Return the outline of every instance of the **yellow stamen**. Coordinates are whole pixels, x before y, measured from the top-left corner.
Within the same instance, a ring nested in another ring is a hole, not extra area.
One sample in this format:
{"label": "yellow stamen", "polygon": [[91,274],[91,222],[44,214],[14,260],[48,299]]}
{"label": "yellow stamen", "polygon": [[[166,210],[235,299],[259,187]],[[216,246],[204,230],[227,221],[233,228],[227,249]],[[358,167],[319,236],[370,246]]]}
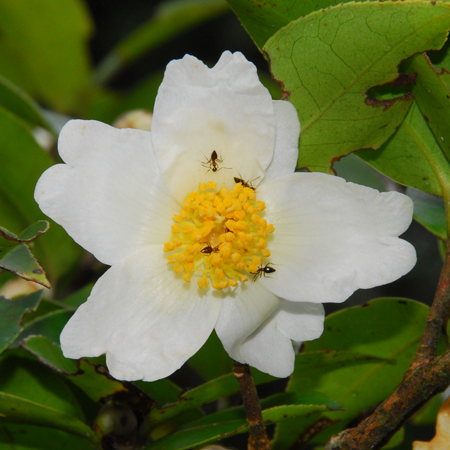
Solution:
{"label": "yellow stamen", "polygon": [[175,273],[182,274],[184,281],[189,282],[195,275],[199,289],[208,288],[210,284],[215,289],[233,288],[249,279],[246,273],[257,272],[262,265],[262,259],[270,256],[270,250],[266,248],[268,241],[267,236],[274,231],[274,226],[259,215],[265,208],[264,202],[257,200],[255,191],[238,183],[231,189],[223,187],[216,193],[217,184],[211,181],[207,183],[199,183],[199,190],[189,193],[182,204],[183,209],[172,217],[175,224],[171,226],[171,234],[164,247],[164,252],[172,254],[167,255],[168,263],[173,265]]}

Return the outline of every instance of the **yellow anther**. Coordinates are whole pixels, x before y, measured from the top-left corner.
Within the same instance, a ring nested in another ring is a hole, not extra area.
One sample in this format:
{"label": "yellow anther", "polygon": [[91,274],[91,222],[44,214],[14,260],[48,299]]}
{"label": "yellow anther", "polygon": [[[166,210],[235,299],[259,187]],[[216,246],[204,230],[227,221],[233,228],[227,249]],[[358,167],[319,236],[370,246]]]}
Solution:
{"label": "yellow anther", "polygon": [[265,203],[257,201],[255,191],[240,184],[234,185],[232,189],[223,187],[216,193],[217,184],[213,182],[205,183],[201,182],[198,191],[192,191],[185,199],[180,213],[174,215],[170,238],[164,246],[164,252],[174,252],[167,256],[168,263],[173,265],[175,273],[181,274],[186,282],[190,282],[193,277],[197,279],[198,288],[202,289],[211,286],[216,289],[226,289],[236,287],[239,283],[248,281],[248,272],[257,272],[262,266],[262,258],[270,257],[270,250],[266,249],[267,241],[265,237],[275,229],[259,216],[259,212],[265,208]]}
{"label": "yellow anther", "polygon": [[187,282],[190,282],[191,280],[191,275],[190,273],[186,273],[183,275],[183,279]]}
{"label": "yellow anther", "polygon": [[236,252],[232,254],[232,258],[235,263],[236,263],[241,260],[241,254]]}
{"label": "yellow anther", "polygon": [[175,273],[180,274],[184,272],[184,268],[183,265],[179,264],[175,264],[174,269]]}
{"label": "yellow anther", "polygon": [[176,248],[174,244],[172,242],[168,242],[164,244],[164,246],[163,251],[166,252],[172,251]]}
{"label": "yellow anther", "polygon": [[171,254],[173,255],[168,255],[167,257],[169,264],[174,264],[177,260],[177,255],[175,254]]}

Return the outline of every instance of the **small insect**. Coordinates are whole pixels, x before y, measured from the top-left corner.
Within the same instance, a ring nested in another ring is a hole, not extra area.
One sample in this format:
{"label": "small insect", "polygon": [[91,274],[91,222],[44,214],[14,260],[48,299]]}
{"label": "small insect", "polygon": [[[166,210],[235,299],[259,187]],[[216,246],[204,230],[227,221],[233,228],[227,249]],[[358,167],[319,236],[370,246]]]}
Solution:
{"label": "small insect", "polygon": [[268,266],[272,264],[272,263],[268,262],[264,267],[262,265],[258,268],[256,272],[249,272],[253,274],[254,274],[253,281],[256,281],[259,276],[260,278],[263,274],[265,278],[266,276],[266,274],[270,274],[276,272],[276,269]]}
{"label": "small insect", "polygon": [[223,163],[223,159],[217,155],[217,154],[216,150],[214,150],[211,155],[210,159],[209,160],[208,158],[206,162],[201,162],[202,166],[208,169],[206,173],[210,171],[211,170],[212,172],[216,172],[222,169],[230,169],[232,168],[220,167],[219,168],[219,164]]}
{"label": "small insect", "polygon": [[[246,182],[246,181],[241,178],[235,177],[233,177],[236,184],[239,183],[240,183],[245,187],[249,188],[255,191],[257,189],[252,185],[252,181],[253,182],[259,178],[261,177],[259,176],[255,178]],[[240,173],[239,175],[241,176]]]}
{"label": "small insect", "polygon": [[212,247],[210,243],[204,243],[208,245],[199,251],[204,254],[218,253],[219,252],[219,248],[220,244],[215,247]]}

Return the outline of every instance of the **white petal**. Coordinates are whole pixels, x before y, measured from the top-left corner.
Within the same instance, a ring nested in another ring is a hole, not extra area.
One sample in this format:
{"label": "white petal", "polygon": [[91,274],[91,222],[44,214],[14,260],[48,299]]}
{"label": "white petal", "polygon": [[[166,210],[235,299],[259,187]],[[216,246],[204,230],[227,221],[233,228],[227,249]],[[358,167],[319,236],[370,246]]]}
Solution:
{"label": "white petal", "polygon": [[67,123],[61,132],[59,140],[59,153],[66,163],[53,166],[42,175],[36,187],[35,198],[43,212],[65,228],[75,241],[91,252],[101,261],[110,265],[115,263],[144,245],[164,242],[171,232],[170,228],[174,212],[179,212],[179,208],[169,196],[159,176],[149,132],[132,129],[117,129],[99,122],[75,120]]}
{"label": "white petal", "polygon": [[295,107],[287,101],[280,101],[274,101],[274,107],[276,123],[276,135],[274,155],[271,163],[266,173],[264,180],[266,182],[272,179],[291,174],[295,171],[298,158],[298,143],[300,131],[300,124]]}
{"label": "white petal", "polygon": [[226,350],[230,355],[234,352],[234,348],[238,346],[264,322],[280,304],[282,300],[263,287],[259,282],[247,282],[228,294],[223,300],[222,306],[218,320],[215,329]]}
{"label": "white petal", "polygon": [[[156,99],[152,127],[152,138],[164,179],[175,198],[181,202],[190,191],[198,189],[198,183],[210,180],[229,187],[234,185],[233,177],[241,175],[243,179],[248,180],[258,177],[263,178],[266,169],[272,159],[275,139],[275,123],[272,99],[268,91],[259,81],[255,66],[240,53],[225,52],[214,68],[210,69],[200,61],[189,55],[180,60],[173,61],[168,65]],[[211,156],[214,150],[223,161],[216,172],[209,170],[209,165],[205,163]]]}
{"label": "white petal", "polygon": [[180,275],[176,275],[167,263],[161,246],[146,246],[111,268],[98,280],[87,302],[80,307],[69,321],[61,335],[61,344],[65,357],[78,358],[85,356],[97,356],[106,352],[109,370],[115,378],[126,380],[142,379],[146,381],[151,381],[168,376],[176,370],[203,345],[213,329],[220,310],[221,294],[211,289],[200,291],[195,284],[184,282]]}
{"label": "white petal", "polygon": [[288,300],[307,302],[343,302],[358,288],[369,288],[394,281],[411,270],[416,261],[415,249],[408,243],[396,237],[406,230],[412,219],[413,203],[407,196],[395,192],[381,193],[373,189],[351,183],[337,177],[318,173],[297,173],[262,184],[258,189],[258,198],[266,202],[266,220],[276,228],[268,247],[271,251],[270,261],[277,272],[268,277],[261,277],[261,283],[275,294]]}
{"label": "white petal", "polygon": [[229,352],[232,358],[242,363],[247,363],[261,371],[277,377],[286,377],[293,373],[295,356],[291,340],[311,340],[320,336],[323,330],[324,312],[322,304],[312,304],[283,301],[264,323],[252,334]]}

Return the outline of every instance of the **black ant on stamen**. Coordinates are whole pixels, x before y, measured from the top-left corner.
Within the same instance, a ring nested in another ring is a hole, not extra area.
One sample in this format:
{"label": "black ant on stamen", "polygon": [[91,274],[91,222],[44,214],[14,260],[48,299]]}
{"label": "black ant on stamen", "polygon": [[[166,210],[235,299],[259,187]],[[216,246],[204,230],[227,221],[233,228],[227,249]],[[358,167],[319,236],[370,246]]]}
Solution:
{"label": "black ant on stamen", "polygon": [[219,252],[219,248],[220,244],[215,247],[212,247],[210,243],[204,243],[208,245],[199,251],[204,254],[218,253]]}
{"label": "black ant on stamen", "polygon": [[216,149],[215,151],[214,149],[209,160],[208,158],[206,162],[202,162],[200,161],[202,166],[208,169],[206,173],[207,173],[211,170],[212,172],[216,172],[222,169],[230,169],[232,168],[220,167],[219,168],[219,163],[223,163],[223,159],[217,155]]}
{"label": "black ant on stamen", "polygon": [[258,268],[256,272],[251,272],[249,273],[254,274],[253,281],[254,281],[258,280],[256,279],[263,276],[266,277],[266,274],[270,274],[276,272],[276,269],[268,266],[273,264],[269,262],[263,267],[262,265]]}
{"label": "black ant on stamen", "polygon": [[[256,191],[256,188],[252,185],[252,181],[253,182],[259,178],[261,177],[259,176],[257,177],[252,179],[246,182],[246,181],[241,178],[235,177],[233,177],[236,184],[239,183],[240,183],[245,187],[249,188],[255,191]],[[241,176],[239,172],[238,171],[240,177]]]}

